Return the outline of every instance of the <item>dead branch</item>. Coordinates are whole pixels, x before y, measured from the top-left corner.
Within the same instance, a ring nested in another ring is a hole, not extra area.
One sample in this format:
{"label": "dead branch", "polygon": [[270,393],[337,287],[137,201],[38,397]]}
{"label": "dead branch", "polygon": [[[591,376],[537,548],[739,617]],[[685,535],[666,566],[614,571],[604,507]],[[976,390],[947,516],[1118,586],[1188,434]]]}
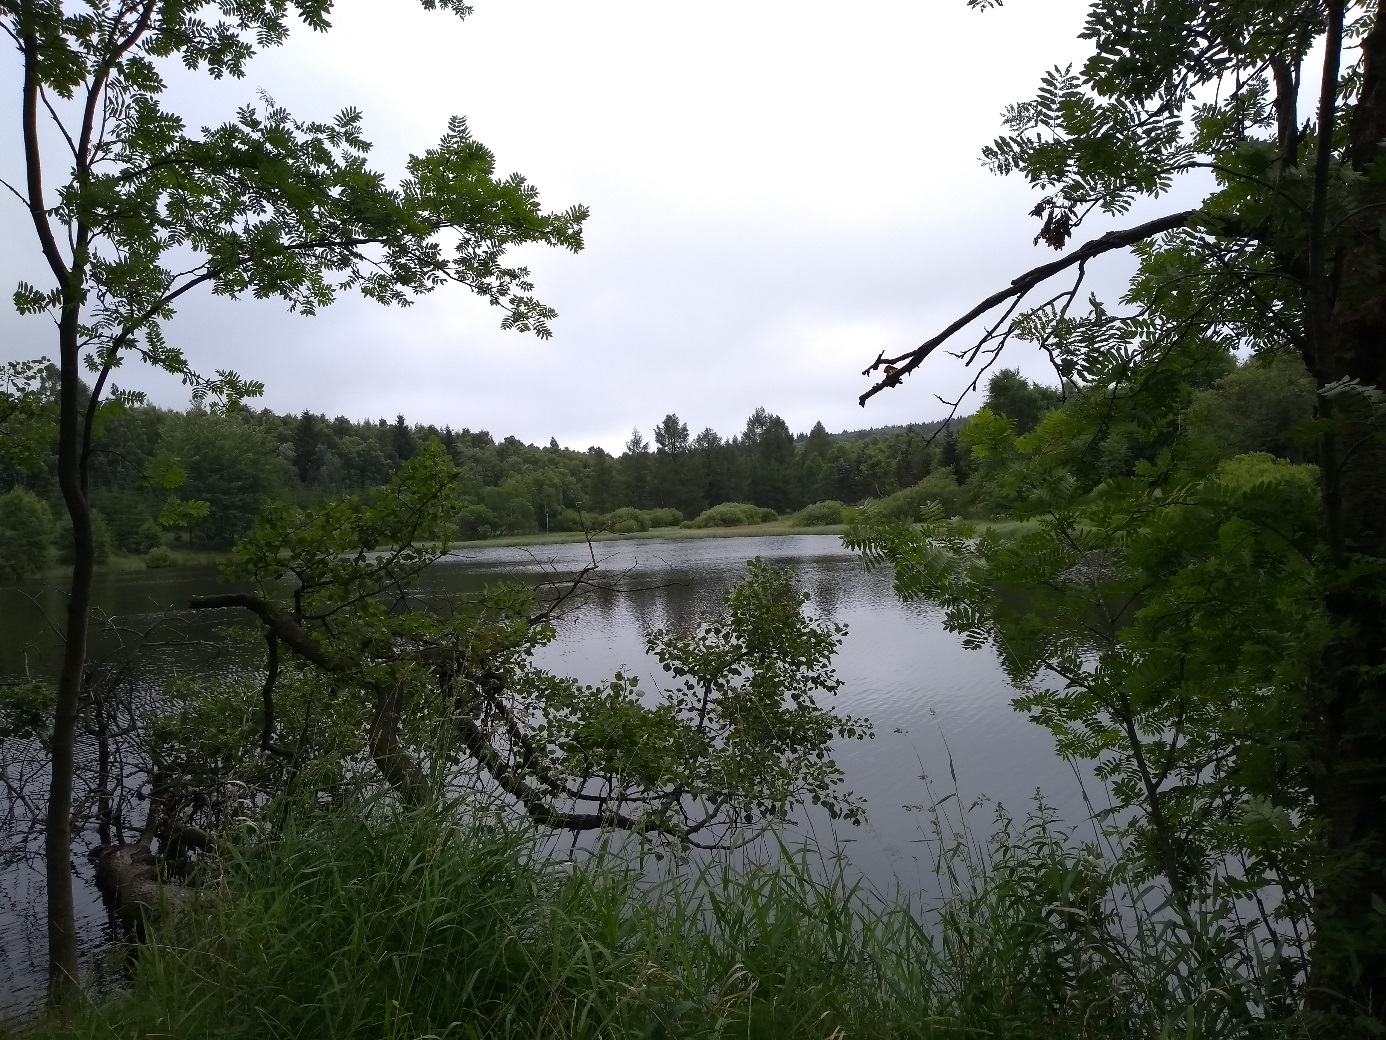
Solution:
{"label": "dead branch", "polygon": [[1126,230],[1110,232],[1085,244],[1067,256],[1035,268],[1018,277],[1006,288],[989,296],[943,330],[913,350],[893,358],[885,358],[883,352],[862,374],[868,376],[879,368],[884,368],[886,375],[858,398],[863,407],[869,399],[884,389],[898,385],[903,377],[918,367],[934,350],[975,319],[1010,300],[1017,302],[1037,286],[1054,275],[1111,251],[1127,247],[1170,230],[1186,226],[1199,210],[1187,210],[1164,216]]}

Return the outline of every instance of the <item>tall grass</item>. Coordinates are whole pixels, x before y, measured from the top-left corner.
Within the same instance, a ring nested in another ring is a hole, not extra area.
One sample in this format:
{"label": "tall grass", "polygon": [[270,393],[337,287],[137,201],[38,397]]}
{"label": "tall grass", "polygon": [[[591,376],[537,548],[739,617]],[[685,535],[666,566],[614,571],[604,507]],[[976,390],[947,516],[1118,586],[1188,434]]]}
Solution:
{"label": "tall grass", "polygon": [[1043,813],[1018,826],[1003,820],[990,841],[941,833],[936,863],[953,889],[932,909],[881,900],[855,886],[842,860],[784,847],[761,863],[743,857],[661,863],[655,876],[636,859],[611,850],[590,853],[579,863],[556,863],[534,832],[489,812],[472,811],[462,821],[433,815],[311,812],[220,866],[216,914],[160,935],[140,950],[129,988],[122,996],[36,1030],[80,1038],[593,1038],[1238,1037],[1291,1035],[1291,1026],[1275,996],[1275,970],[1241,960],[1225,916],[1187,923],[1168,913],[1135,921],[1113,903],[1109,880],[1090,852],[1065,840]]}

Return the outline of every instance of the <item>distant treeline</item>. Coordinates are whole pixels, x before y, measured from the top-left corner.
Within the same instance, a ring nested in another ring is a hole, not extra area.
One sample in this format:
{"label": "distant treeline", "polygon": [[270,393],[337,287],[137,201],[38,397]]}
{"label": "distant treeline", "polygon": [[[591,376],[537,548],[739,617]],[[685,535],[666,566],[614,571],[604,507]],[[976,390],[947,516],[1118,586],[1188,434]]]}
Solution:
{"label": "distant treeline", "polygon": [[[1010,477],[974,449],[990,415],[1001,416],[1018,436],[1035,429],[1046,415],[1073,407],[1086,393],[1064,402],[1059,392],[1004,369],[990,379],[982,409],[973,420],[830,434],[821,422],[797,438],[780,417],[758,407],[739,434],[725,439],[709,428],[691,437],[686,423],[671,413],[647,437],[634,429],[621,454],[526,444],[511,435],[498,442],[490,432],[411,424],[404,418],[360,422],[305,413],[295,416],[254,409],[173,411],[142,405],[105,414],[93,442],[92,496],[98,515],[98,551],[144,554],[163,546],[220,549],[235,543],[267,500],[303,505],[380,486],[432,437],[443,443],[461,469],[465,504],[458,517],[459,538],[586,530],[640,531],[680,524],[702,527],[752,524],[791,514],[804,526],[841,522],[844,508],[875,500],[875,508],[905,519],[935,501],[952,515],[987,516],[1004,504]],[[1287,432],[1309,409],[1299,379],[1286,365],[1226,363],[1217,386],[1195,394],[1185,418],[1185,435],[1202,439],[1211,454],[1258,450],[1293,456]],[[40,455],[23,466],[0,456],[0,572],[24,573],[51,559],[69,539],[53,458]],[[1135,426],[1120,420],[1118,407],[1104,438],[1086,453],[1095,480],[1122,475],[1162,448]],[[178,498],[206,502],[208,509],[179,528],[161,525],[171,471],[182,476]],[[1244,383],[1274,405],[1251,409]]]}
{"label": "distant treeline", "polygon": [[[197,548],[225,548],[242,535],[267,499],[301,505],[382,485],[431,438],[438,438],[462,469],[466,506],[459,518],[459,537],[471,538],[607,527],[634,531],[691,520],[727,502],[756,508],[749,511],[721,510],[704,523],[787,514],[824,499],[853,504],[913,486],[939,466],[957,462],[956,435],[929,438],[942,424],[893,429],[876,436],[829,434],[821,422],[796,438],[782,418],[758,407],[738,434],[726,439],[710,428],[691,436],[687,423],[671,413],[648,435],[635,429],[619,456],[595,446],[584,451],[526,444],[512,435],[499,440],[488,431],[414,424],[401,415],[394,420],[360,421],[312,414],[284,415],[247,406],[229,411],[194,409],[180,412],[136,404],[104,415],[94,437],[91,470],[92,498],[100,517],[100,537],[115,551],[142,554],[167,543]],[[0,457],[0,494],[18,488],[33,495],[55,519],[54,545],[61,544],[63,509],[52,453],[22,466]],[[177,496],[209,503],[206,514],[170,531],[159,523],[169,493],[164,478],[173,467],[185,474]],[[18,515],[7,526],[44,526],[27,494],[25,500],[0,509]]]}

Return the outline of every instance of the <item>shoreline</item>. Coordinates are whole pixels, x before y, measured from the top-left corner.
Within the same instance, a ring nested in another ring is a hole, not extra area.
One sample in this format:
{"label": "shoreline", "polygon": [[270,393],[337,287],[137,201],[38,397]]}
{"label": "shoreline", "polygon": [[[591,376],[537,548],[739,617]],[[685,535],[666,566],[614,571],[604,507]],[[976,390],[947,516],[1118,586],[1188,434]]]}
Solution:
{"label": "shoreline", "polygon": [[[708,528],[664,527],[641,532],[598,532],[587,535],[582,532],[545,532],[452,542],[448,543],[448,550],[520,547],[527,546],[581,543],[589,539],[593,542],[609,542],[651,540],[675,541],[684,540],[747,537],[840,536],[848,529],[846,524],[809,526],[793,525],[783,521],[771,521],[763,524]],[[158,567],[149,567],[142,556],[114,553],[108,562],[95,567],[98,576],[161,570],[176,570],[213,567],[230,558],[230,550],[190,550],[172,549],[172,563]],[[1029,525],[1023,522],[974,520],[970,522],[979,529],[998,529],[1004,534],[1024,529]],[[71,574],[70,565],[47,567],[37,576],[44,580],[65,579]]]}
{"label": "shoreline", "polygon": [[680,540],[710,538],[816,535],[839,536],[847,530],[847,525],[798,526],[782,522],[768,522],[763,524],[731,527],[699,528],[665,527],[639,532],[596,532],[588,535],[581,531],[536,533],[450,543],[449,549],[470,549],[490,547],[511,547],[533,545],[580,543],[589,539],[593,542],[652,540]]}

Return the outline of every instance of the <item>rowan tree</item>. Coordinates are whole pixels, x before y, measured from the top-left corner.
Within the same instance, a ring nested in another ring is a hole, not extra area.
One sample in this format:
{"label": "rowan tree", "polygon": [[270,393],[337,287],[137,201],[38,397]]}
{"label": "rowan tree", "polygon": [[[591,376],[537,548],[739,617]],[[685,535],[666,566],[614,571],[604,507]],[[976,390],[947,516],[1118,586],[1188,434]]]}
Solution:
{"label": "rowan tree", "polygon": [[[1084,64],[1047,73],[1034,99],[1007,108],[1004,132],[983,154],[994,173],[1023,176],[1038,192],[1036,238],[1065,255],[1019,276],[916,348],[871,364],[882,375],[861,400],[899,385],[940,347],[980,322],[961,355],[983,372],[1014,339],[1037,344],[1080,399],[1018,440],[996,414],[968,436],[974,458],[1004,460],[1020,514],[1039,518],[1039,529],[1012,547],[991,539],[965,544],[937,527],[864,531],[860,543],[896,565],[903,592],[947,602],[958,628],[998,646],[1021,682],[1056,668],[1064,696],[1036,693],[1025,704],[1084,756],[1118,755],[1122,794],[1147,812],[1149,861],[1177,887],[1190,885],[1235,820],[1259,822],[1238,839],[1254,858],[1276,819],[1309,843],[1298,866],[1313,926],[1306,1008],[1345,1024],[1364,1005],[1370,1018],[1386,1020],[1386,551],[1386,457],[1381,390],[1386,384],[1386,186],[1386,27],[1376,0],[1270,3],[1094,0],[1082,31],[1092,50]],[[1190,392],[1248,353],[1294,357],[1314,384],[1314,419],[1308,424],[1317,493],[1305,500],[1305,471],[1250,455],[1209,468],[1188,451],[1182,420]],[[1138,200],[1158,198],[1192,175],[1212,184],[1201,204],[1081,241],[1094,216],[1123,217]],[[1133,249],[1140,267],[1119,302],[1083,296],[1084,275],[1105,253]]]}
{"label": "rowan tree", "polygon": [[[23,180],[3,186],[27,209],[46,276],[40,284],[20,284],[13,298],[20,312],[53,320],[59,379],[57,427],[59,484],[71,520],[74,563],[52,736],[53,755],[46,851],[51,1000],[70,992],[78,966],[70,874],[72,746],[86,660],[94,549],[88,475],[93,431],[103,408],[129,398],[110,384],[116,369],[132,358],[182,377],[197,399],[253,396],[260,386],[228,369],[207,377],[193,370],[165,330],[183,296],[199,290],[230,297],[278,298],[310,315],[349,289],[386,304],[401,304],[449,283],[458,283],[503,310],[502,327],[548,336],[552,311],[534,298],[526,269],[506,262],[510,247],[531,242],[580,249],[584,208],[548,213],[522,176],[496,177],[494,156],[454,117],[436,145],[408,159],[406,178],[394,185],[368,166],[361,111],[350,107],[325,120],[301,120],[262,94],[219,125],[196,130],[186,124],[165,88],[165,72],[177,65],[216,78],[243,78],[257,49],[284,44],[295,18],[312,31],[328,31],[331,0],[208,2],[201,0],[95,0],[75,7],[50,0],[0,0],[0,19],[20,68],[20,135],[12,150],[23,157]],[[424,6],[467,15],[462,0],[423,0]],[[23,399],[18,388],[5,401]]]}

